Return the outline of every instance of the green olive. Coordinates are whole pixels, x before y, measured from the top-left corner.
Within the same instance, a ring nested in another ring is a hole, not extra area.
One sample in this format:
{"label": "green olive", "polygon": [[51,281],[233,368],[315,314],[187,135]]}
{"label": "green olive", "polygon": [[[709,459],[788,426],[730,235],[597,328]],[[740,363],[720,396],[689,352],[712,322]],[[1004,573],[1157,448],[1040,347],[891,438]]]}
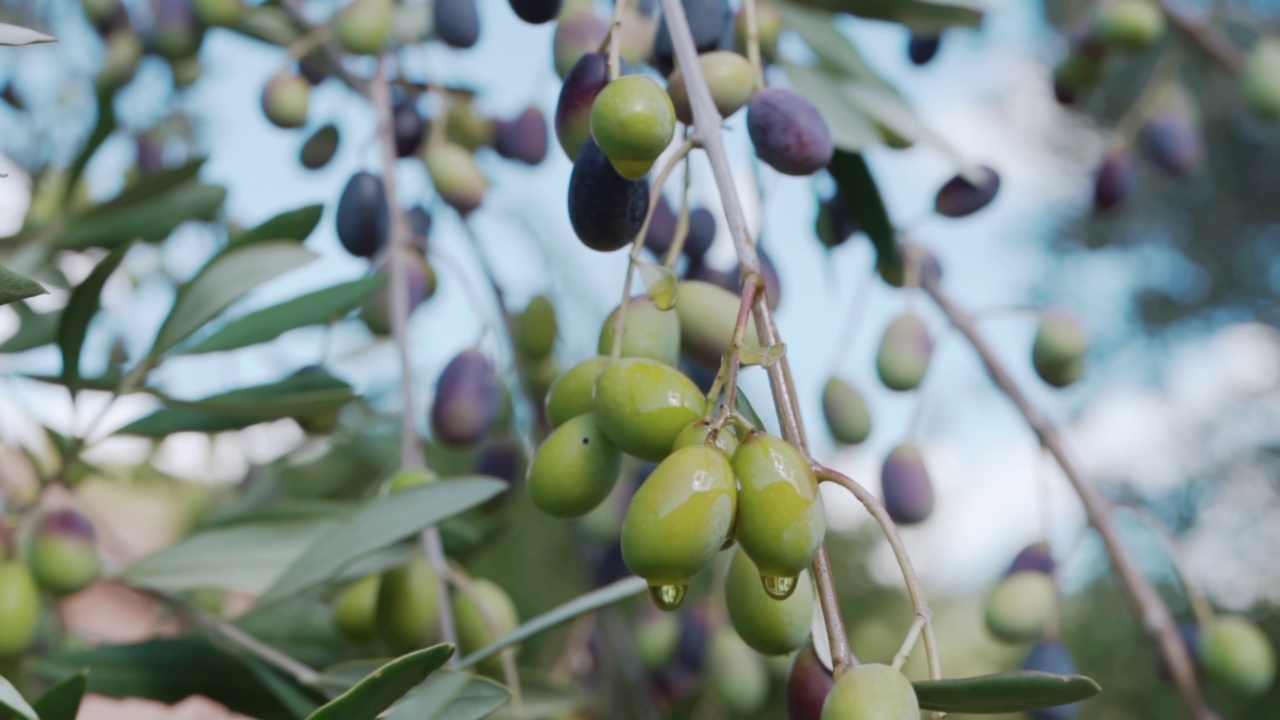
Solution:
{"label": "green olive", "polygon": [[[621,356],[649,358],[673,367],[678,364],[680,349],[680,323],[677,313],[658,309],[648,297],[643,295],[632,298],[627,309],[627,320],[622,342]],[[598,343],[598,352],[602,355],[611,355],[620,307],[611,313],[602,327]]]}
{"label": "green olive", "polygon": [[628,75],[613,80],[600,91],[592,105],[590,122],[592,135],[619,175],[629,180],[639,180],[645,176],[656,160],[671,142],[676,126],[675,110],[667,93],[651,79],[638,75]]}
{"label": "green olive", "polygon": [[759,711],[768,697],[769,685],[768,671],[759,655],[754,652],[732,630],[724,629],[712,635],[708,643],[706,659],[708,678],[711,687],[735,716],[750,715]]}
{"label": "green olive", "polygon": [[927,326],[919,316],[909,312],[895,319],[886,329],[877,352],[876,363],[877,374],[885,386],[895,391],[907,391],[915,389],[922,381],[928,368],[932,351],[932,342]]}
{"label": "green olive", "polygon": [[638,621],[635,638],[637,653],[645,667],[653,671],[659,670],[666,666],[674,656],[679,644],[681,632],[680,616],[671,613],[659,612],[649,609]]}
{"label": "green olive", "polygon": [[395,11],[394,0],[356,0],[338,14],[334,29],[334,34],[338,42],[346,52],[364,55],[377,55],[385,50],[390,39]]}
{"label": "green olive", "polygon": [[339,597],[335,610],[335,626],[339,633],[350,641],[360,644],[371,644],[378,638],[377,607],[381,576],[373,575],[364,578],[348,586]]}
{"label": "green olive", "polygon": [[[722,356],[729,350],[741,302],[739,296],[717,285],[703,281],[692,280],[681,282],[678,287],[676,312],[679,317],[682,350],[698,363],[711,368],[719,368]],[[744,340],[746,346],[759,347],[759,341],[754,322],[749,320]]]}
{"label": "green olive", "polygon": [[473,96],[463,93],[457,93],[452,96],[447,116],[446,137],[450,143],[455,143],[470,151],[493,145],[497,132],[497,124],[494,119],[477,114]]}
{"label": "green olive", "polygon": [[574,417],[592,411],[595,384],[598,377],[609,363],[609,357],[593,357],[572,367],[552,383],[546,396],[545,407],[548,420],[554,428]]}
{"label": "green olive", "polygon": [[436,191],[443,200],[464,216],[478,208],[482,202],[488,187],[488,183],[471,151],[460,145],[446,141],[431,149],[425,157],[426,166]]}
{"label": "green olive", "polygon": [[520,364],[520,371],[521,380],[530,397],[537,402],[543,402],[551,386],[561,374],[559,363],[552,357],[548,356],[536,361]]}
{"label": "green olive", "polygon": [[[711,423],[706,420],[698,420],[688,426],[678,434],[673,444],[672,451],[677,450],[683,447],[702,444],[706,444],[711,432]],[[738,447],[738,438],[729,427],[725,427],[716,432],[716,437],[711,444],[720,449],[731,457]]]}
{"label": "green olive", "polygon": [[39,595],[35,581],[27,567],[21,563],[0,561],[0,659],[15,657],[25,653],[35,641],[40,613]]}
{"label": "green olive", "polygon": [[402,566],[389,571],[382,576],[377,598],[377,625],[380,636],[395,653],[401,654],[428,646],[436,635],[439,610],[439,588],[436,574],[425,558],[417,558]]}
{"label": "green olive", "polygon": [[1165,28],[1164,10],[1149,0],[1106,0],[1098,4],[1098,10],[1095,19],[1095,28],[1098,38],[1107,45],[1124,50],[1135,51],[1145,50],[1163,35]]}
{"label": "green olive", "polygon": [[1213,681],[1234,692],[1249,696],[1263,695],[1272,685],[1276,671],[1276,655],[1267,637],[1254,623],[1240,617],[1220,617],[1204,629],[1198,647],[1198,658],[1208,677]]}
{"label": "green olive", "polygon": [[814,592],[806,572],[800,574],[794,592],[786,599],[778,600],[767,593],[762,585],[760,572],[745,552],[738,550],[733,553],[725,580],[725,602],[732,626],[747,644],[757,652],[770,656],[785,655],[805,645],[810,633],[810,627],[813,614]]}
{"label": "green olive", "polygon": [[[722,118],[729,118],[748,103],[755,90],[755,79],[750,62],[743,56],[735,52],[721,50],[699,54],[698,59],[704,77],[710,89],[714,103]],[[677,68],[669,78],[667,91],[671,98],[678,119],[687,125],[693,125],[692,111],[681,71]]]}
{"label": "green olive", "polygon": [[624,518],[621,540],[622,557],[627,567],[656,588],[677,588],[680,596],[692,577],[711,562],[731,532],[736,506],[736,490],[730,459],[719,449],[701,445],[682,448],[663,460],[636,492]]}
{"label": "green olive", "polygon": [[87,518],[72,510],[58,510],[42,517],[28,547],[27,560],[29,568],[38,586],[56,597],[77,593],[95,581],[101,572],[94,528]]}
{"label": "green olive", "polygon": [[[488,579],[474,577],[470,582],[470,590],[476,595],[460,592],[455,593],[455,618],[458,634],[460,650],[463,654],[468,654],[479,650],[514,631],[519,626],[519,618],[513,601],[503,588]],[[501,656],[495,655],[478,664],[481,671],[491,675],[501,672]]]}
{"label": "green olive", "polygon": [[301,127],[306,124],[309,106],[310,84],[300,74],[280,73],[269,79],[262,96],[262,107],[265,115],[270,122],[278,127],[288,129]]}
{"label": "green olive", "polygon": [[[197,18],[205,25],[211,27],[233,27],[239,24],[246,12],[246,7],[243,0],[194,0],[193,7]],[[119,6],[119,1],[113,0],[110,4]]]}
{"label": "green olive", "polygon": [[688,378],[673,368],[649,359],[629,358],[610,363],[597,379],[594,396],[594,410],[598,427],[621,450],[643,460],[658,462],[669,454],[677,435],[692,422],[701,418],[705,411],[705,399],[698,387]]}
{"label": "green olive", "polygon": [[914,687],[903,674],[887,665],[879,664],[863,664],[848,671],[836,681],[823,706],[821,720],[920,720],[920,710]]}
{"label": "green olive", "polygon": [[1064,387],[1073,383],[1083,375],[1085,357],[1089,347],[1089,339],[1083,326],[1071,315],[1062,311],[1048,311],[1042,317],[1033,342],[1032,355],[1033,365],[1038,375],[1047,383],[1055,387]]}
{"label": "green olive", "polygon": [[1058,598],[1057,589],[1052,577],[1041,572],[1021,571],[1013,574],[1001,581],[987,601],[985,612],[986,627],[996,638],[1011,644],[1032,642],[1041,638],[1046,624],[1056,611]]}
{"label": "green olive", "polygon": [[517,319],[515,330],[515,342],[520,351],[525,357],[535,360],[546,357],[552,352],[558,333],[558,326],[555,308],[545,295],[538,295],[532,299]]}
{"label": "green olive", "polygon": [[1261,118],[1272,121],[1280,120],[1280,39],[1269,37],[1263,37],[1253,46],[1248,55],[1241,77],[1244,98],[1249,108]]}
{"label": "green olive", "polygon": [[[805,458],[793,445],[778,437],[761,433],[753,433],[744,439],[733,456],[732,464],[740,485],[735,533],[736,540],[759,568],[763,577],[773,580],[793,581],[812,561],[823,540],[826,528],[824,511],[815,475]],[[790,590],[785,586],[772,594],[785,596]]]}
{"label": "green olive", "polygon": [[528,473],[528,487],[533,503],[544,512],[555,517],[566,518],[582,516],[598,506],[609,495],[616,483],[621,469],[621,452],[598,430],[593,414],[587,413],[575,417],[562,424],[544,441],[535,454]]}
{"label": "green olive", "polygon": [[832,377],[824,387],[822,398],[822,407],[825,420],[832,437],[838,442],[844,444],[858,444],[866,440],[872,429],[872,419],[865,400],[860,392],[849,383],[837,377]]}

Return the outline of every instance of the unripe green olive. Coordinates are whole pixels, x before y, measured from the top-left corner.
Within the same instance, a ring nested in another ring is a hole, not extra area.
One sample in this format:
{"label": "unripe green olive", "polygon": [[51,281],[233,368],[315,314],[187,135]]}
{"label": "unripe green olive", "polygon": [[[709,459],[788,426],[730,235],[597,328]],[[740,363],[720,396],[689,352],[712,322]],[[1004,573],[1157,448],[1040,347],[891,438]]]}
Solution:
{"label": "unripe green olive", "polygon": [[667,93],[651,79],[636,74],[613,79],[597,96],[593,103],[591,113],[591,135],[620,176],[629,180],[638,180],[644,177],[658,157],[671,142],[676,126],[675,110]]}
{"label": "unripe green olive", "polygon": [[[682,350],[690,357],[702,365],[713,368],[719,368],[722,356],[730,347],[741,301],[738,295],[712,283],[692,280],[680,282],[678,286],[676,312],[679,318]],[[749,318],[743,343],[749,347],[759,347],[759,341],[753,320]]]}
{"label": "unripe green olive", "polygon": [[1149,0],[1105,0],[1098,5],[1098,10],[1095,20],[1095,30],[1098,38],[1106,45],[1124,50],[1137,51],[1146,49],[1163,35],[1165,27],[1164,11],[1158,4]]}
{"label": "unripe green olive", "polygon": [[920,712],[918,701],[912,684],[902,673],[886,665],[878,664],[863,664],[848,671],[836,681],[823,706],[821,720],[919,720]]}
{"label": "unripe green olive", "polygon": [[807,573],[800,573],[794,593],[781,601],[768,594],[762,585],[760,571],[747,554],[739,549],[733,554],[725,580],[725,602],[732,626],[748,646],[765,655],[785,655],[804,646],[810,634],[810,627],[813,614],[814,592]]}
{"label": "unripe green olive", "polygon": [[[455,614],[460,650],[465,655],[481,649],[513,632],[519,626],[519,618],[513,601],[503,588],[488,579],[474,577],[470,582],[470,589],[476,596],[461,592],[455,593]],[[478,667],[481,671],[491,675],[501,672],[501,659],[499,655],[495,655],[479,663]]]}
{"label": "unripe green olive", "polygon": [[886,329],[877,352],[876,363],[877,374],[885,386],[895,391],[907,391],[917,388],[922,381],[929,366],[933,345],[927,326],[919,316],[909,312],[895,319]]}
{"label": "unripe green olive", "polygon": [[1259,116],[1270,121],[1280,120],[1280,39],[1269,37],[1262,37],[1250,51],[1241,76],[1245,101],[1250,109]]}
{"label": "unripe green olive", "polygon": [[584,413],[564,422],[538,448],[529,469],[528,486],[533,503],[544,512],[555,517],[566,518],[582,516],[598,506],[609,495],[616,483],[621,469],[621,452],[598,430],[593,413]]}
{"label": "unripe green olive", "polygon": [[425,160],[428,172],[437,192],[443,200],[464,216],[478,208],[482,202],[489,185],[472,153],[463,146],[446,141],[429,150]]}
{"label": "unripe green olive", "polygon": [[[750,62],[737,52],[720,50],[700,54],[698,58],[701,69],[710,89],[714,103],[722,118],[729,118],[748,103],[755,90],[755,78]],[[667,91],[671,98],[677,119],[690,126],[693,122],[692,111],[682,72],[678,68],[669,78]]]}
{"label": "unripe green olive", "polygon": [[849,383],[837,377],[832,377],[824,387],[822,398],[822,407],[825,420],[832,437],[838,442],[844,444],[858,444],[866,440],[872,430],[872,419],[865,401],[861,393]]}
{"label": "unripe green olive", "polygon": [[641,661],[647,669],[654,671],[665,667],[672,659],[679,644],[681,632],[681,618],[675,614],[655,611],[650,608],[640,617],[636,629],[636,649]]}
{"label": "unripe green olive", "polygon": [[[672,451],[695,445],[706,444],[712,430],[711,423],[706,420],[698,420],[688,426],[678,434],[673,444]],[[727,426],[718,430],[712,445],[720,449],[731,457],[738,447],[738,438]]]}
{"label": "unripe green olive", "polygon": [[461,146],[470,151],[475,151],[483,147],[492,146],[496,138],[498,124],[495,119],[481,115],[477,112],[473,97],[468,93],[454,93],[449,107],[446,131],[446,137],[450,142]]}
{"label": "unripe green olive", "polygon": [[141,40],[135,32],[127,28],[112,31],[106,39],[106,55],[96,82],[100,88],[118,88],[128,83],[135,75],[139,62],[144,54],[144,48]]}
{"label": "unripe green olive", "polygon": [[810,565],[824,538],[826,527],[823,505],[814,472],[804,457],[793,445],[778,437],[758,432],[751,434],[741,442],[732,459],[733,468],[739,482],[738,507],[734,535],[742,549],[759,568],[767,591],[776,597],[786,597],[798,585],[797,576]]}
{"label": "unripe green olive", "polygon": [[278,127],[288,129],[301,127],[306,124],[309,105],[310,84],[300,75],[288,73],[279,73],[271,78],[264,89],[262,100],[263,111],[268,120]]}
{"label": "unripe green olive", "polygon": [[46,515],[41,519],[28,548],[28,565],[38,585],[52,595],[61,596],[73,594],[82,590],[98,578],[100,571],[100,564],[94,528],[87,518],[72,510],[59,510]]}
{"label": "unripe green olive", "polygon": [[596,380],[593,406],[598,427],[622,451],[641,459],[657,463],[669,454],[677,435],[692,422],[701,418],[705,411],[705,399],[698,387],[687,377],[675,369],[655,361],[642,358],[627,358],[610,363]]}
{"label": "unripe green olive", "polygon": [[529,359],[541,359],[552,353],[558,332],[558,324],[554,306],[546,296],[538,295],[533,298],[519,316],[516,322],[515,341],[521,353]]}
{"label": "unripe green olive", "polygon": [[350,641],[360,644],[369,644],[378,639],[377,608],[381,576],[373,575],[364,578],[348,586],[339,597],[335,610],[335,626],[339,633]]}
{"label": "unripe green olive", "polygon": [[26,566],[20,563],[0,561],[0,659],[15,657],[25,653],[35,641],[40,611],[39,596],[35,581]]}
{"label": "unripe green olive", "polygon": [[195,15],[204,25],[212,27],[233,27],[239,24],[246,12],[246,7],[243,0],[194,0]]}
{"label": "unripe green olive", "polygon": [[1276,671],[1276,660],[1275,653],[1266,636],[1256,625],[1241,617],[1220,617],[1203,629],[1198,649],[1198,658],[1207,676],[1213,681],[1234,692],[1249,696],[1260,696],[1272,686]]}
{"label": "unripe green olive", "polygon": [[1001,581],[987,600],[985,612],[985,625],[993,636],[1005,642],[1015,644],[1035,641],[1041,638],[1046,624],[1056,611],[1058,598],[1056,586],[1052,577],[1039,572],[1024,571],[1013,574]]}
{"label": "unripe green olive", "polygon": [[735,716],[754,714],[759,711],[768,697],[769,684],[768,671],[761,659],[731,630],[723,629],[712,635],[708,643],[706,660],[710,686]]}
{"label": "unripe green olive", "polygon": [[522,363],[520,367],[520,374],[523,385],[532,399],[537,402],[542,402],[555,380],[561,375],[560,366],[553,357],[548,356],[539,360]]}
{"label": "unripe green olive", "polygon": [[553,427],[557,427],[572,418],[582,414],[592,412],[595,385],[598,377],[609,364],[610,358],[597,356],[584,361],[569,369],[553,382],[546,396],[545,407],[548,420]]}
{"label": "unripe green olive", "polygon": [[1062,311],[1050,311],[1043,314],[1033,342],[1032,355],[1033,365],[1038,375],[1047,383],[1055,387],[1064,387],[1073,383],[1083,374],[1084,362],[1089,346],[1088,336],[1082,325],[1071,315]]}
{"label": "unripe green olive", "polygon": [[377,598],[377,625],[379,634],[392,650],[399,654],[428,646],[436,635],[439,609],[439,588],[436,574],[425,558],[417,558],[404,565],[387,572],[382,576]]}
{"label": "unripe green olive", "polygon": [[[631,298],[627,311],[626,327],[623,334],[621,356],[649,358],[673,367],[678,363],[680,348],[680,322],[676,312],[660,310],[645,294]],[[602,327],[598,342],[598,352],[602,355],[611,355],[617,319],[621,309],[617,308],[609,316]]]}
{"label": "unripe green olive", "polygon": [[733,524],[736,505],[736,489],[730,460],[721,450],[703,445],[681,448],[663,460],[635,493],[624,519],[621,538],[622,557],[627,567],[648,582],[658,605],[665,610],[675,609],[682,601],[685,588],[693,576],[709,564],[729,536]]}
{"label": "unripe green olive", "polygon": [[356,0],[338,14],[334,29],[334,34],[338,42],[347,52],[365,55],[376,55],[384,51],[390,38],[395,12],[394,0]]}

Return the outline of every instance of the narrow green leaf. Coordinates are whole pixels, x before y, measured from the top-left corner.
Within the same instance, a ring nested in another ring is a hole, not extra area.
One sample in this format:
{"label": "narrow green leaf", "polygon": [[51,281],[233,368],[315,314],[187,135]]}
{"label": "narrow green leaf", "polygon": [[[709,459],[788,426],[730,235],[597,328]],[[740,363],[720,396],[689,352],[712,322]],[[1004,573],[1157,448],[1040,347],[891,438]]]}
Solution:
{"label": "narrow green leaf", "polygon": [[318,255],[291,241],[269,241],[227,251],[217,256],[180,292],[172,310],[162,326],[149,356],[154,360],[188,337],[258,285],[312,261]]}
{"label": "narrow green leaf", "polygon": [[80,704],[87,688],[87,681],[88,669],[73,674],[55,685],[45,692],[35,703],[33,707],[41,720],[76,720]]}
{"label": "narrow green leaf", "polygon": [[179,354],[196,354],[232,350],[272,340],[289,330],[338,320],[359,306],[371,295],[386,283],[386,276],[374,275],[357,281],[345,283],[304,295],[231,321],[216,332],[188,348],[179,350]]}
{"label": "narrow green leaf", "polygon": [[162,198],[177,188],[189,185],[197,179],[207,159],[203,158],[195,158],[178,167],[167,169],[141,176],[138,180],[127,186],[114,198],[90,209],[81,217],[99,220],[119,210]]}
{"label": "narrow green leaf", "polygon": [[118,430],[117,433],[152,438],[162,438],[175,433],[186,432],[215,433],[242,429],[263,421],[249,418],[219,415],[193,407],[172,407],[162,409],[150,415],[133,422]]}
{"label": "narrow green leaf", "polygon": [[536,617],[518,627],[514,632],[461,659],[458,666],[462,668],[471,667],[506,648],[520,643],[531,637],[582,615],[599,609],[646,591],[648,586],[642,578],[629,577],[587,593]]}
{"label": "narrow green leaf", "polygon": [[[118,369],[111,369],[105,374],[97,377],[87,378],[82,377],[78,379],[78,388],[83,389],[111,392],[118,388],[124,376]],[[61,374],[56,375],[32,375],[24,376],[28,379],[46,383],[67,386],[66,378]]]}
{"label": "narrow green leaf", "polygon": [[379,668],[347,691],[309,716],[309,720],[366,720],[376,717],[433,673],[442,667],[455,650],[452,644],[439,644],[397,658]]}
{"label": "narrow green leaf", "polygon": [[0,306],[20,300],[48,293],[45,289],[36,282],[11,271],[4,267],[0,267]]}
{"label": "narrow green leaf", "polygon": [[132,586],[160,591],[179,592],[208,588],[216,588],[260,594],[273,584],[284,570],[312,544],[338,524],[334,519],[271,523],[249,523],[200,532],[132,565],[119,574],[120,580]]}
{"label": "narrow green leaf", "polygon": [[451,670],[439,670],[415,689],[386,716],[386,720],[481,720],[506,704],[510,698],[510,694],[506,689],[490,680]]}
{"label": "narrow green leaf", "polygon": [[1067,676],[1035,671],[1017,671],[966,678],[913,683],[922,710],[975,714],[992,714],[1022,712],[1070,704],[1088,699],[1102,691],[1100,687],[1093,679],[1079,675]]}
{"label": "narrow green leaf", "polygon": [[224,187],[191,182],[169,188],[157,197],[118,206],[113,201],[72,221],[58,239],[58,245],[63,248],[112,247],[133,240],[156,241],[164,239],[183,223],[190,221],[210,221],[215,220],[228,194]]}
{"label": "narrow green leaf", "polygon": [[324,205],[316,204],[281,213],[255,227],[244,232],[231,240],[228,247],[238,247],[268,240],[286,240],[303,241],[312,233],[322,217]]}
{"label": "narrow green leaf", "polygon": [[788,28],[796,32],[819,58],[833,69],[853,77],[878,78],[877,74],[865,60],[844,34],[839,31],[835,24],[837,19],[832,13],[798,7],[783,2],[779,7]]}
{"label": "narrow green leaf", "polygon": [[114,102],[118,87],[116,83],[99,84],[97,91],[97,119],[88,139],[77,155],[69,169],[63,193],[63,206],[70,205],[76,187],[87,165],[97,151],[115,129],[117,124]]}
{"label": "narrow green leaf", "polygon": [[982,23],[984,6],[973,0],[792,0],[795,4],[835,12],[842,12],[863,18],[901,23],[920,33],[936,33],[951,27],[977,27]]}
{"label": "narrow green leaf", "polygon": [[19,326],[17,331],[0,345],[0,353],[20,353],[55,342],[61,319],[62,309],[43,313],[35,313],[25,302],[13,305],[19,316]]}
{"label": "narrow green leaf", "polygon": [[344,381],[325,373],[292,375],[278,382],[230,391],[195,401],[168,399],[167,403],[177,408],[191,408],[231,417],[249,419],[257,422],[288,417],[307,417],[337,409],[356,397],[352,387]]}
{"label": "narrow green leaf", "polygon": [[299,718],[307,717],[316,710],[318,703],[301,690],[297,684],[285,677],[277,670],[256,657],[242,652],[237,655],[238,659],[254,674],[266,689],[270,691],[291,714]]}
{"label": "narrow green leaf", "polygon": [[507,484],[494,478],[475,476],[444,480],[373,500],[360,509],[350,520],[332,530],[312,545],[298,560],[294,562],[259,601],[264,604],[278,601],[330,580],[355,561],[413,535],[424,529],[482,503],[505,489]]}
{"label": "narrow green leaf", "polygon": [[0,709],[8,710],[24,720],[39,720],[35,711],[23,698],[14,686],[4,677],[0,675]]}
{"label": "narrow green leaf", "polygon": [[306,34],[283,8],[265,4],[260,6],[250,8],[239,25],[235,30],[249,37],[281,47],[288,47]]}
{"label": "narrow green leaf", "polygon": [[98,264],[85,280],[73,290],[63,312],[58,333],[58,342],[62,353],[64,382],[74,394],[78,389],[80,377],[79,368],[81,352],[90,322],[99,310],[102,290],[110,276],[120,265],[130,246],[122,245],[111,252]]}
{"label": "narrow green leaf", "polygon": [[782,62],[787,77],[794,90],[815,106],[828,125],[835,145],[839,150],[858,151],[882,143],[882,137],[878,129],[840,90],[841,78],[823,70],[787,62]]}
{"label": "narrow green leaf", "polygon": [[55,37],[27,28],[9,24],[0,23],[0,46],[22,46],[36,44],[58,42]]}
{"label": "narrow green leaf", "polygon": [[837,150],[828,169],[836,183],[838,190],[854,218],[870,237],[880,260],[884,262],[899,262],[896,235],[873,176],[863,157],[859,154]]}

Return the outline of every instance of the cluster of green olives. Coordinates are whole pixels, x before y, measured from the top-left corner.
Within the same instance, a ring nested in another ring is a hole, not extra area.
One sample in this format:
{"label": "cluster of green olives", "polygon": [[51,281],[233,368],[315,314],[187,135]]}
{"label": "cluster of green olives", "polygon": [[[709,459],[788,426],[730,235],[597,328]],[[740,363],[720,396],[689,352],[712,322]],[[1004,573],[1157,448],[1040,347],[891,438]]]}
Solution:
{"label": "cluster of green olives", "polygon": [[1055,578],[1056,564],[1047,545],[1039,543],[1024,548],[1012,562],[1004,577],[987,598],[984,617],[986,626],[991,635],[1002,642],[1013,644],[1033,643],[1042,639],[1058,611],[1059,593]]}
{"label": "cluster of green olives", "polygon": [[100,561],[94,528],[87,518],[74,510],[62,509],[48,512],[41,516],[25,542],[25,552],[15,558],[6,527],[0,526],[0,661],[22,655],[34,644],[38,633],[42,591],[57,599],[80,592],[94,582],[100,574]]}

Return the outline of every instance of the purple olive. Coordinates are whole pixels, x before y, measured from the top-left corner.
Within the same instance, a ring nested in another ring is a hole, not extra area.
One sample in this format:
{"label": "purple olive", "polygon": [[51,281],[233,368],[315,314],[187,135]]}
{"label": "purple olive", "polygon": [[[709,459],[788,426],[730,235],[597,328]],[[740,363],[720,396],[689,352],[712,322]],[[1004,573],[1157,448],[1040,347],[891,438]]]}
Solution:
{"label": "purple olive", "polygon": [[820,720],[824,703],[834,684],[834,676],[821,662],[812,646],[808,645],[799,651],[793,664],[788,680],[786,690],[788,720]]}
{"label": "purple olive", "polygon": [[941,187],[935,199],[935,209],[938,214],[951,218],[959,218],[971,215],[983,209],[995,199],[1000,187],[1000,175],[988,166],[982,166],[977,169],[982,178],[976,185],[962,175],[957,175]]}
{"label": "purple olive", "polygon": [[1006,577],[1018,572],[1029,571],[1039,572],[1048,575],[1053,575],[1056,569],[1056,563],[1049,545],[1043,542],[1038,542],[1027,546],[1017,554],[1006,572]]}
{"label": "purple olive", "polygon": [[529,165],[538,165],[546,156],[548,148],[548,128],[546,119],[542,112],[536,108],[528,108],[515,118],[499,124],[494,146],[496,151],[505,158],[522,162]]}
{"label": "purple olive", "polygon": [[1185,177],[1200,165],[1204,154],[1203,140],[1198,130],[1187,118],[1172,112],[1163,112],[1149,119],[1139,132],[1139,143],[1152,163],[1168,174],[1175,177]]}
{"label": "purple olive", "polygon": [[556,18],[560,11],[562,4],[562,0],[509,0],[510,5],[517,16],[524,21],[531,24],[540,24],[548,22]]}
{"label": "purple olive", "polygon": [[607,57],[599,52],[581,56],[565,78],[559,97],[555,117],[555,129],[560,145],[571,160],[576,160],[582,148],[591,136],[590,121],[591,109],[596,97],[609,81]]}
{"label": "purple olive", "polygon": [[436,394],[431,413],[431,424],[437,440],[455,446],[475,444],[485,437],[497,422],[502,404],[502,388],[494,366],[482,352],[472,349],[460,353],[446,367],[437,381]]}
{"label": "purple olive", "polygon": [[940,47],[941,35],[920,35],[912,34],[908,44],[908,55],[912,64],[919,66],[927,64],[935,57]]}
{"label": "purple olive", "polygon": [[609,252],[625,247],[633,241],[640,230],[647,212],[649,200],[649,184],[643,179],[633,181],[622,178],[593,140],[588,139],[576,159],[569,183],[568,202],[569,217],[575,232],[584,245],[596,251]]}
{"label": "purple olive", "polygon": [[[734,44],[734,16],[727,0],[680,0],[699,54],[716,50],[731,50]],[[654,44],[652,64],[664,76],[669,76],[675,67],[675,53],[665,16],[661,22]]]}
{"label": "purple olive", "polygon": [[834,144],[827,124],[814,106],[797,94],[787,89],[775,87],[757,91],[748,106],[748,132],[759,159],[782,173],[795,176],[811,175],[829,164],[834,156]]}
{"label": "purple olive", "polygon": [[[1078,669],[1067,648],[1058,642],[1043,642],[1034,647],[1021,666],[1023,670],[1046,672],[1061,675],[1073,675],[1078,673]],[[1076,716],[1080,708],[1080,703],[1035,710],[1030,713],[1033,720],[1070,720]]]}
{"label": "purple olive", "polygon": [[932,484],[922,455],[915,446],[903,444],[897,447],[888,455],[882,467],[881,480],[885,509],[896,523],[906,525],[923,522],[931,515],[934,504],[934,494]]}
{"label": "purple olive", "polygon": [[1094,212],[1105,213],[1121,205],[1133,193],[1138,181],[1136,164],[1132,155],[1127,149],[1119,148],[1108,153],[1104,158],[1096,173],[1094,188]]}
{"label": "purple olive", "polygon": [[475,0],[436,0],[433,4],[435,34],[447,45],[457,49],[467,49],[472,47],[478,42],[480,33],[480,20]]}
{"label": "purple olive", "polygon": [[426,124],[412,98],[406,98],[394,104],[392,122],[394,133],[397,157],[404,158],[413,155],[422,143],[426,130]]}

